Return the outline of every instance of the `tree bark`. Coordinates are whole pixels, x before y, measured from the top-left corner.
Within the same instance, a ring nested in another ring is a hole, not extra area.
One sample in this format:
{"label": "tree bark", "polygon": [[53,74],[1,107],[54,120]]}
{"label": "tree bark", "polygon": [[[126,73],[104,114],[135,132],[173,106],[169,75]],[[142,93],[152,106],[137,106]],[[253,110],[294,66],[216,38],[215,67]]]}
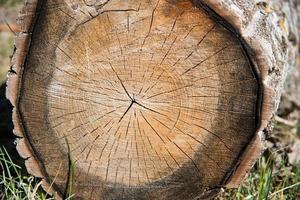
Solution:
{"label": "tree bark", "polygon": [[[12,69],[8,81],[7,95],[14,107],[13,116],[16,135],[22,137],[17,147],[20,155],[26,159],[27,171],[43,179],[43,187],[58,198],[66,197],[66,188],[74,184],[76,198],[109,199],[201,199],[210,198],[217,194],[222,187],[237,187],[264,149],[264,134],[271,132],[271,119],[276,111],[286,75],[296,62],[298,37],[296,1],[281,1],[257,2],[222,0],[191,1],[185,0],[171,1],[121,0],[91,1],[31,1],[27,2],[20,17],[22,32],[18,34]],[[75,173],[70,167],[74,161]]]}

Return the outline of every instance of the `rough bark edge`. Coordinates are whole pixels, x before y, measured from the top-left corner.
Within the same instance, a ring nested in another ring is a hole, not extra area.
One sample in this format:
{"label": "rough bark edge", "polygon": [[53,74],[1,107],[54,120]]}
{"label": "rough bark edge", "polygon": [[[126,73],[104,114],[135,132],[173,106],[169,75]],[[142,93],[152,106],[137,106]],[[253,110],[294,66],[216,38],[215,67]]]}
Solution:
{"label": "rough bark edge", "polygon": [[299,40],[299,35],[297,27],[297,0],[288,0],[278,1],[274,0],[268,1],[255,1],[221,0],[199,0],[224,19],[234,28],[250,48],[248,52],[251,60],[257,70],[257,74],[260,81],[260,92],[262,97],[257,130],[253,138],[248,145],[231,173],[224,182],[226,187],[238,187],[265,149],[265,139],[266,135],[270,134],[272,130],[272,119],[278,107],[283,88],[284,82],[288,73],[296,64],[296,60],[298,52],[297,44]]}
{"label": "rough bark edge", "polygon": [[[279,108],[279,114],[282,114],[289,113],[295,109],[300,111],[300,42],[298,39],[298,47],[299,51],[296,68],[288,75],[287,80],[285,84],[284,90]],[[297,27],[298,25],[298,31],[300,31],[300,14],[298,14],[298,22]],[[297,8],[297,12],[300,13],[300,3],[298,3]],[[300,116],[296,116],[295,120],[300,120]]]}
{"label": "rough bark edge", "polygon": [[14,127],[13,132],[19,139],[16,148],[19,154],[25,161],[25,165],[28,173],[36,177],[41,178],[41,185],[44,190],[50,195],[52,195],[56,199],[61,199],[61,196],[52,188],[52,184],[48,181],[42,169],[41,164],[35,155],[34,151],[31,146],[27,138],[20,118],[18,105],[19,99],[19,92],[21,88],[22,75],[24,66],[26,59],[27,53],[29,49],[31,41],[31,37],[33,29],[37,16],[37,12],[39,0],[25,0],[24,5],[17,19],[18,24],[20,28],[20,32],[15,34],[15,47],[11,63],[11,67],[7,77],[7,81],[6,96],[10,101],[13,107],[12,116]]}
{"label": "rough bark edge", "polygon": [[[291,3],[296,3],[296,0],[278,2],[280,9],[270,13],[266,11],[267,14],[260,14],[264,12],[260,9],[254,9],[258,5],[253,2],[230,0],[203,0],[201,1],[223,18],[237,31],[250,48],[248,52],[257,71],[259,79],[261,80],[261,95],[263,96],[258,128],[252,140],[245,149],[241,158],[237,163],[233,170],[224,181],[225,187],[237,187],[241,182],[264,150],[264,141],[265,135],[271,133],[271,120],[277,109],[283,86],[283,83],[289,70],[295,65],[295,59],[297,52],[295,44],[298,39],[296,24],[297,19],[292,17],[297,15],[297,10],[292,8]],[[16,35],[15,44],[16,48],[12,60],[12,67],[8,76],[6,96],[11,102],[14,107],[13,114],[14,131],[15,135],[21,138],[17,146],[18,153],[25,159],[26,170],[35,176],[42,178],[42,186],[46,192],[55,196],[56,200],[61,198],[54,190],[51,186],[42,170],[41,164],[36,158],[33,150],[28,142],[19,116],[18,101],[23,69],[31,39],[31,35],[37,12],[38,0],[27,0],[18,20],[21,27],[21,32]],[[212,189],[200,196],[201,199],[205,198],[209,198],[216,195],[221,189]],[[266,24],[265,29],[260,29],[263,22]],[[213,191],[213,196],[209,191]],[[275,2],[272,0],[270,4]]]}

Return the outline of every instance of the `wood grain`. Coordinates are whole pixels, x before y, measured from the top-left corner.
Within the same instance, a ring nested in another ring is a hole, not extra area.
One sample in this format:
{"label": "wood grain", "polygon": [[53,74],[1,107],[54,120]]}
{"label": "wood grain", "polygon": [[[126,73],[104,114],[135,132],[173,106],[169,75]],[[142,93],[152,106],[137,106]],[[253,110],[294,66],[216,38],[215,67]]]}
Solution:
{"label": "wood grain", "polygon": [[[258,84],[251,66],[240,42],[233,34],[208,16],[201,8],[197,8],[189,0],[160,0],[156,1],[136,0],[121,1],[117,0],[103,1],[102,4],[90,2],[48,0],[42,2],[33,31],[31,44],[24,68],[18,106],[26,137],[37,158],[44,177],[50,182],[55,179],[52,187],[63,196],[68,176],[68,154],[75,162],[75,198],[81,199],[194,199],[209,190],[221,187],[227,179],[236,164],[240,154],[253,136],[256,129],[256,121]],[[69,153],[66,141],[71,145]]]}

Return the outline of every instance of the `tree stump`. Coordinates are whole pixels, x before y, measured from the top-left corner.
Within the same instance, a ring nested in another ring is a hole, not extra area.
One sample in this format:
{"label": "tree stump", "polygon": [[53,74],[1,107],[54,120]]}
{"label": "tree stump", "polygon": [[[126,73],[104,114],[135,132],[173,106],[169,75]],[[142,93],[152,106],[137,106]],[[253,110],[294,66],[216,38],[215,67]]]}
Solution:
{"label": "tree stump", "polygon": [[[150,1],[146,0],[66,1],[55,0],[39,1],[32,0],[27,2],[20,17],[23,24],[22,31],[16,41],[17,49],[13,59],[14,64],[8,82],[7,96],[15,107],[13,115],[16,135],[21,137],[17,147],[20,153],[26,160],[27,170],[36,176],[43,177],[43,189],[59,198],[65,198],[70,187],[76,199],[156,199],[160,200],[203,199],[214,196],[225,185],[237,185],[262,151],[261,138],[257,134],[265,129],[276,106],[273,100],[279,96],[265,89],[264,78],[270,75],[261,74],[266,65],[260,64],[253,53],[258,51],[245,39],[236,25],[219,13],[217,4],[207,2],[203,4],[186,0],[164,0]],[[208,6],[215,6],[216,13],[212,12]]]}

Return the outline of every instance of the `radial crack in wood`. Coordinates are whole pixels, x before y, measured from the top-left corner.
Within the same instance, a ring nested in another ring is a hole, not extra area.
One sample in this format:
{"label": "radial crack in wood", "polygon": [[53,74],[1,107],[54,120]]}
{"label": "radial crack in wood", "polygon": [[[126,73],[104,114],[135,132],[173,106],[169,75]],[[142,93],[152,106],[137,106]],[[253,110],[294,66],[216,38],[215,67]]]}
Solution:
{"label": "radial crack in wood", "polygon": [[74,160],[75,170],[74,186],[75,199],[143,199],[172,200],[193,199],[201,195],[210,194],[207,190],[218,191],[236,165],[240,155],[255,133],[257,126],[258,83],[254,72],[240,41],[229,31],[187,0],[160,0],[156,1],[140,0],[115,0],[105,1],[95,12],[89,4],[83,4],[78,1],[67,1],[49,0],[40,2],[29,51],[24,66],[19,94],[18,110],[22,123],[27,141],[30,145],[45,179],[52,185],[55,191],[63,195],[69,171],[69,156]]}

